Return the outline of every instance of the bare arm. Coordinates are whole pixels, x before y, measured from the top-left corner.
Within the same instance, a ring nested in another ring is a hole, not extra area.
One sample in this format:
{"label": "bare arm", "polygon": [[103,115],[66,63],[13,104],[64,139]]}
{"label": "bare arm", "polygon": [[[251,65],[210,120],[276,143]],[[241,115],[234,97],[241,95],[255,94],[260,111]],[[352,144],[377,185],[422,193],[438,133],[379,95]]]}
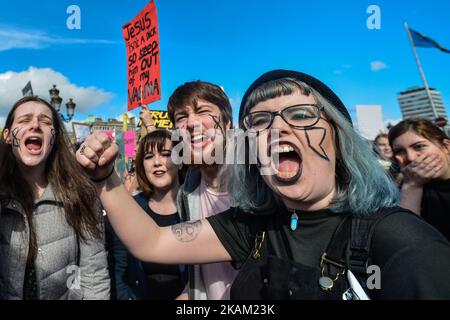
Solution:
{"label": "bare arm", "polygon": [[143,105],[141,108],[140,114],[140,118],[147,134],[152,132],[156,130],[156,125],[155,127],[154,122],[150,111],[146,105]]}
{"label": "bare arm", "polygon": [[[207,220],[202,220],[183,223],[169,227],[160,227],[147,215],[127,192],[116,173],[114,173],[103,183],[97,184],[97,188],[102,204],[107,212],[110,221],[116,233],[134,256],[143,261],[172,264],[185,264],[231,261],[231,257],[224,248]],[[118,150],[117,146],[111,143],[106,135],[99,133],[93,133],[85,142],[86,147],[80,149],[77,153],[77,160],[94,179],[106,176],[111,169]]]}

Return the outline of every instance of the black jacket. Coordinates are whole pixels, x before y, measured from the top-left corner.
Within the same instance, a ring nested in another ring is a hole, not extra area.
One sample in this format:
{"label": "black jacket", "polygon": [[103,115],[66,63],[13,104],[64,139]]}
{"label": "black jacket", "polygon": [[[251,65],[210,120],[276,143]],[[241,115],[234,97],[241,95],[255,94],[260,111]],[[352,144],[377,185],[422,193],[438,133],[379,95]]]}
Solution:
{"label": "black jacket", "polygon": [[[151,300],[153,295],[155,297],[154,288],[149,288],[147,276],[144,270],[143,263],[132,255],[118,237],[109,225],[108,232],[108,246],[110,251],[109,258],[110,272],[111,274],[113,299],[122,300]],[[142,192],[133,197],[143,210],[147,212],[148,204],[148,199]],[[184,282],[186,282],[187,277],[184,265],[179,265],[180,273],[184,274]]]}

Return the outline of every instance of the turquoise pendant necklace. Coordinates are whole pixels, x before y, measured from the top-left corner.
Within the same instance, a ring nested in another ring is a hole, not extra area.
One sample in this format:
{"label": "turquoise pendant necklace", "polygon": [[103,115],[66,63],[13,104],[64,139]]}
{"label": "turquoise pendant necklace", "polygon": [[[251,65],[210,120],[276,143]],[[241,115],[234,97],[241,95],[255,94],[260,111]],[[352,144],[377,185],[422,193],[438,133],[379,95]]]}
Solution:
{"label": "turquoise pendant necklace", "polygon": [[295,231],[297,229],[298,223],[298,216],[295,211],[294,209],[293,212],[291,216],[291,221],[290,226],[292,231]]}

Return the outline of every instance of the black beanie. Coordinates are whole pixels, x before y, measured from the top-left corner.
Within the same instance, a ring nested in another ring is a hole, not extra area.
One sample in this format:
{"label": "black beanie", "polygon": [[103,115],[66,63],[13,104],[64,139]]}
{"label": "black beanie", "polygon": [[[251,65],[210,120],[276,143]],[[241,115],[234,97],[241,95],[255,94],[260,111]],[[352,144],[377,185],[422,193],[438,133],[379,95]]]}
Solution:
{"label": "black beanie", "polygon": [[239,123],[242,123],[243,119],[242,120],[245,105],[249,96],[255,89],[261,85],[270,81],[276,80],[284,78],[293,78],[300,81],[305,83],[314,89],[318,92],[341,112],[342,114],[350,123],[352,126],[352,120],[350,116],[346,107],[333,91],[327,86],[319,80],[311,76],[304,73],[294,71],[286,70],[274,70],[266,73],[261,76],[256,80],[252,84],[247,90],[243,98],[240,106],[239,117]]}

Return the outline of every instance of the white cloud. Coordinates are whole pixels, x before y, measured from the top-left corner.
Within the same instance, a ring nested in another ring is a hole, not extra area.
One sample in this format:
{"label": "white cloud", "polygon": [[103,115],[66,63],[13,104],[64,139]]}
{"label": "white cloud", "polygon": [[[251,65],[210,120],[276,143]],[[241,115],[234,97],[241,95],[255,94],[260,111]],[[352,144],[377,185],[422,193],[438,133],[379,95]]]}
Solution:
{"label": "white cloud", "polygon": [[373,72],[377,72],[388,68],[388,65],[381,61],[373,61],[370,63],[371,69]]}
{"label": "white cloud", "polygon": [[54,45],[86,44],[113,44],[117,42],[113,41],[96,39],[66,38],[50,35],[43,31],[37,30],[29,30],[19,29],[12,27],[4,26],[0,26],[0,52],[15,49],[42,49]]}
{"label": "white cloud", "polygon": [[343,64],[342,67],[342,68],[347,69],[353,68],[352,67],[352,65],[347,64]]}
{"label": "white cloud", "polygon": [[334,70],[334,74],[337,75],[341,75],[342,73],[342,71],[340,70]]}
{"label": "white cloud", "polygon": [[63,99],[63,104],[60,109],[65,113],[65,104],[69,98],[73,98],[76,105],[75,113],[80,112],[85,112],[107,101],[112,98],[114,94],[93,86],[85,87],[78,86],[70,81],[65,75],[50,68],[41,68],[29,67],[29,69],[21,72],[8,71],[4,73],[0,73],[0,115],[4,115],[8,113],[13,103],[22,97],[22,90],[27,83],[31,80],[33,93],[49,100],[49,90],[54,83],[60,91],[60,95]]}

